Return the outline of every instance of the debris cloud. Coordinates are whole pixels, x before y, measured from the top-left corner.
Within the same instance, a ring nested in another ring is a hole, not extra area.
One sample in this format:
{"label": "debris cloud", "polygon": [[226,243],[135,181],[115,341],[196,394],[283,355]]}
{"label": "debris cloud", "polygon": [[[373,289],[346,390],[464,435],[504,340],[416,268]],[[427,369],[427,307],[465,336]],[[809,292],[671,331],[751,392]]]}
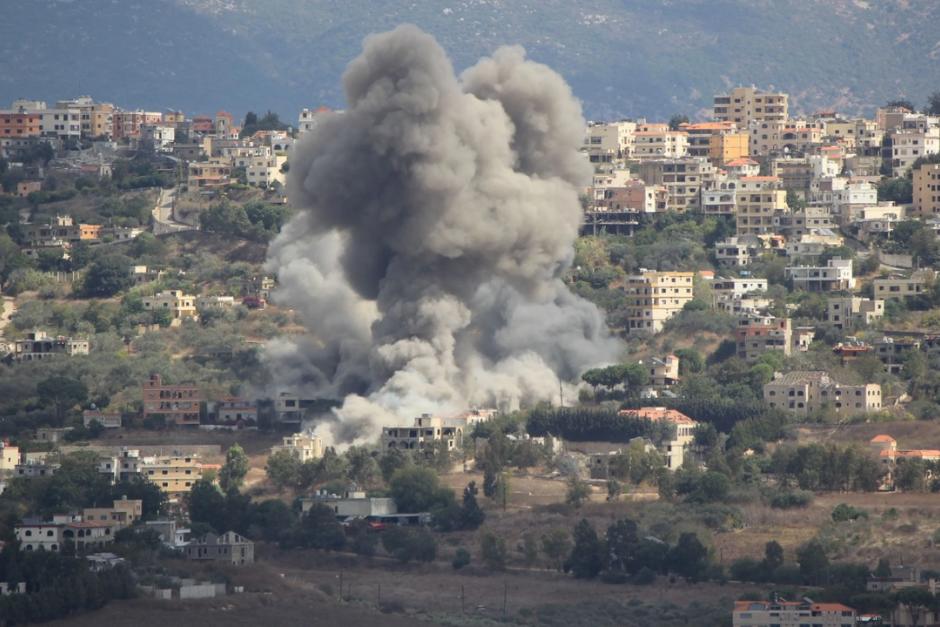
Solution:
{"label": "debris cloud", "polygon": [[475,404],[509,409],[543,400],[558,401],[561,381],[575,381],[584,369],[617,360],[621,350],[595,306],[571,293],[561,279],[571,263],[582,212],[578,194],[590,179],[591,168],[578,152],[584,126],[580,106],[561,77],[546,66],[527,60],[521,47],[503,47],[457,77],[445,52],[431,36],[411,25],[366,38],[362,54],[350,63],[343,78],[348,108],[327,116],[293,146],[287,185],[289,200],[300,211],[271,245],[268,264],[279,276],[278,304],[296,309],[308,332],[270,343],[265,354],[276,384],[307,396],[330,396],[344,401],[331,425],[337,443],[373,439],[384,425],[423,413],[455,413]]}

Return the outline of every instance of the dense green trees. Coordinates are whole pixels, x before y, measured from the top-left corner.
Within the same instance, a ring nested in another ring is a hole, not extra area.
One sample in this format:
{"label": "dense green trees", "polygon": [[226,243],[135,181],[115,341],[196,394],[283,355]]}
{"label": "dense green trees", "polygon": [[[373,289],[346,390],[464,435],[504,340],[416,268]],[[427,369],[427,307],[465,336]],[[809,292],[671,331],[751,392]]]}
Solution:
{"label": "dense green trees", "polygon": [[207,210],[200,214],[200,225],[203,230],[223,235],[255,240],[261,242],[265,242],[278,233],[283,225],[291,217],[291,210],[285,206],[254,202],[243,205],[237,205],[226,200],[212,206]]}
{"label": "dense green trees", "polygon": [[770,468],[781,485],[786,486],[795,484],[805,490],[844,490],[873,491],[878,488],[884,471],[881,464],[868,452],[853,446],[842,447],[835,445],[810,444],[801,446],[782,446],[777,448],[771,457]]}
{"label": "dense green trees", "polygon": [[626,442],[636,437],[645,437],[657,442],[670,438],[675,428],[662,422],[655,422],[629,414],[621,415],[618,411],[580,407],[538,407],[530,413],[527,424],[527,432],[533,436],[544,436],[551,435],[574,441],[595,441]]}
{"label": "dense green trees", "polygon": [[249,460],[247,455],[239,444],[235,443],[227,450],[225,462],[221,469],[219,476],[220,484],[223,490],[227,492],[232,489],[240,489],[249,468]]}
{"label": "dense green trees", "polygon": [[133,280],[129,270],[131,265],[130,259],[122,255],[113,254],[99,258],[89,266],[83,281],[83,291],[86,296],[98,298],[109,298],[127,289],[132,284]]}

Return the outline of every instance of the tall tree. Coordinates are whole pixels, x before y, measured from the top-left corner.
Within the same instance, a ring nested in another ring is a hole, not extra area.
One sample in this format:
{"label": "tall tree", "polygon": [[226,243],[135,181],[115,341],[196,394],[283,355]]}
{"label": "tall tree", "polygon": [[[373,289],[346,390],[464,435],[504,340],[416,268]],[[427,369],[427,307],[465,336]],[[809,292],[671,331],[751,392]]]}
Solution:
{"label": "tall tree", "polygon": [[225,492],[236,490],[240,488],[249,469],[249,459],[247,455],[239,444],[235,443],[230,447],[226,453],[226,460],[222,467],[219,475],[220,485]]}
{"label": "tall tree", "polygon": [[588,579],[596,577],[603,567],[604,563],[603,547],[593,527],[586,519],[582,519],[576,526],[573,533],[574,543],[568,562],[568,566],[575,577]]}

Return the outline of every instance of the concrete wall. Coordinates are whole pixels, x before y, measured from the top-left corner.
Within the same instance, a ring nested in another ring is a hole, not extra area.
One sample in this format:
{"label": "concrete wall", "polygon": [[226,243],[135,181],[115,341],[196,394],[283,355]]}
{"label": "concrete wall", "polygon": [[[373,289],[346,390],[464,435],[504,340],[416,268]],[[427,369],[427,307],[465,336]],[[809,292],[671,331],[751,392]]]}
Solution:
{"label": "concrete wall", "polygon": [[213,584],[195,584],[193,585],[188,585],[180,586],[179,593],[180,600],[193,599],[215,598],[216,594],[216,586]]}

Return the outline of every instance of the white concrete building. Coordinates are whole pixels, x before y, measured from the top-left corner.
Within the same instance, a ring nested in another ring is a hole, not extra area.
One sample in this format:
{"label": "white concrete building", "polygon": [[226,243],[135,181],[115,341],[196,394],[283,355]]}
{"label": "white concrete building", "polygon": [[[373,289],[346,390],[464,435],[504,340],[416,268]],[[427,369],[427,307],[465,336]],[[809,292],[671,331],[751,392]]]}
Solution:
{"label": "white concrete building", "polygon": [[786,276],[793,281],[794,288],[809,291],[843,291],[855,289],[855,279],[853,274],[852,261],[839,258],[828,259],[827,266],[789,266],[785,268]]}

